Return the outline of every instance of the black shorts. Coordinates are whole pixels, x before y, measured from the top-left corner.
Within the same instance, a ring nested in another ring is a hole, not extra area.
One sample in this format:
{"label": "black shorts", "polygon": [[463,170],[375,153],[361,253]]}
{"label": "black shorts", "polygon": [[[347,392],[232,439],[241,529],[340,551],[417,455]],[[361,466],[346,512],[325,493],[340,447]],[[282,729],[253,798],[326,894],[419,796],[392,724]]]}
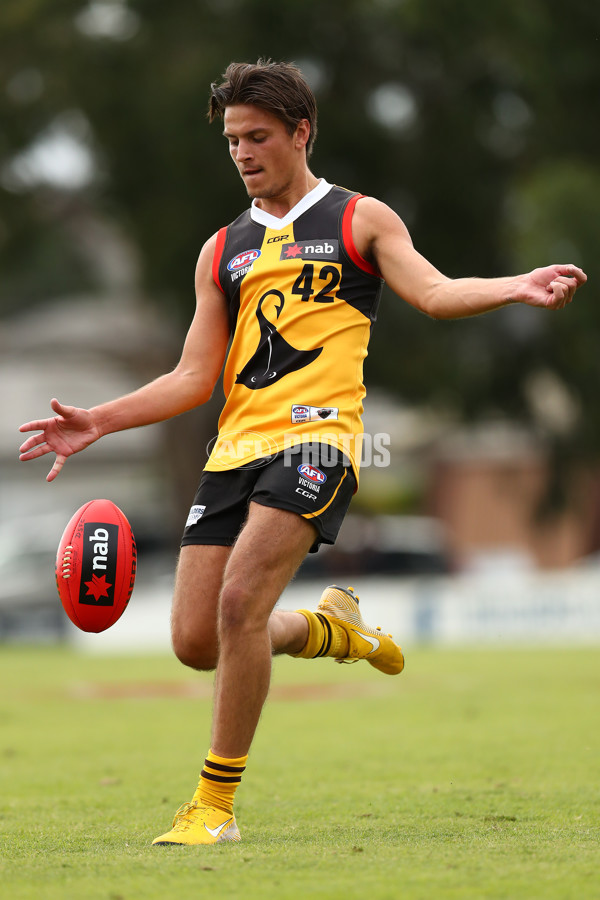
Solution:
{"label": "black shorts", "polygon": [[181,542],[182,546],[194,544],[232,546],[246,520],[250,501],[266,506],[294,512],[311,522],[317,530],[317,537],[309,552],[316,552],[321,543],[334,544],[356,486],[356,480],[349,460],[334,447],[319,443],[307,443],[302,445],[233,469],[218,471],[204,471],[190,511]]}

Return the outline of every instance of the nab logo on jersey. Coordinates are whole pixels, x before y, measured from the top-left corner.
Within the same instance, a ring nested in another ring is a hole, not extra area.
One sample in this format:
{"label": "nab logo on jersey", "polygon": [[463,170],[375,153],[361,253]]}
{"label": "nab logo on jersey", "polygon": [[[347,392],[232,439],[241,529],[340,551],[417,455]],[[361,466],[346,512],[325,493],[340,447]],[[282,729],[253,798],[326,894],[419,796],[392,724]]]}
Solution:
{"label": "nab logo on jersey", "polygon": [[249,266],[257,259],[261,256],[261,251],[257,249],[252,249],[239,254],[230,260],[226,268],[231,272],[235,272],[242,268]]}
{"label": "nab logo on jersey", "polygon": [[316,484],[322,484],[326,481],[327,477],[319,468],[307,464],[303,464],[298,466],[297,470],[303,477]]}
{"label": "nab logo on jersey", "polygon": [[280,255],[280,261],[292,260],[297,259],[321,261],[339,261],[339,241],[332,239],[317,239],[309,242],[299,242],[297,241],[293,244],[283,244]]}

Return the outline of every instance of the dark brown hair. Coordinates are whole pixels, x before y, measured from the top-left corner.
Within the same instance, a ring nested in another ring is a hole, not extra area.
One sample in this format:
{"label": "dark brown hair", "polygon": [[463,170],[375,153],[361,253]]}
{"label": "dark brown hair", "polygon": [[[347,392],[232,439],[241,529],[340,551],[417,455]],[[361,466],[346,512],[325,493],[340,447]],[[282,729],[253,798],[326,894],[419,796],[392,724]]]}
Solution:
{"label": "dark brown hair", "polygon": [[314,94],[297,66],[291,63],[260,59],[254,64],[232,62],[227,68],[220,84],[212,83],[208,115],[211,122],[218,117],[223,118],[226,106],[242,104],[252,104],[271,113],[284,122],[291,136],[302,119],[307,119],[310,124],[310,135],[306,146],[307,158],[310,158],[317,133],[317,108]]}

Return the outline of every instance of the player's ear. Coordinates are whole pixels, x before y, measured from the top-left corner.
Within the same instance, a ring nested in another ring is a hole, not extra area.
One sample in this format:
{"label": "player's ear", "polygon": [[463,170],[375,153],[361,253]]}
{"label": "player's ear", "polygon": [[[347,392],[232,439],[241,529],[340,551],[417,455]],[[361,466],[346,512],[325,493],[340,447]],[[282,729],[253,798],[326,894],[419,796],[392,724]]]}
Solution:
{"label": "player's ear", "polygon": [[310,136],[310,124],[308,119],[301,119],[296,128],[294,135],[294,141],[296,149],[301,150],[306,146]]}

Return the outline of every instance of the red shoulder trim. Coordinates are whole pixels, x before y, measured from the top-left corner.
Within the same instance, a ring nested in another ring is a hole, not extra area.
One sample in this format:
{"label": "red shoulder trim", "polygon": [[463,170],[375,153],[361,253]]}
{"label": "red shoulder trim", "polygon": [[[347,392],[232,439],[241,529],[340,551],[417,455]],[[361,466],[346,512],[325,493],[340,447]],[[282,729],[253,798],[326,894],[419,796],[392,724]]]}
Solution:
{"label": "red shoulder trim", "polygon": [[218,231],[212,265],[212,275],[215,283],[224,294],[224,291],[220,281],[219,273],[220,265],[226,238],[227,227],[223,227]]}
{"label": "red shoulder trim", "polygon": [[356,194],[349,201],[344,211],[342,221],[342,236],[344,245],[346,250],[354,264],[367,273],[376,277],[381,277],[379,271],[370,264],[358,251],[354,243],[352,232],[352,219],[355,207],[358,200],[366,195]]}

